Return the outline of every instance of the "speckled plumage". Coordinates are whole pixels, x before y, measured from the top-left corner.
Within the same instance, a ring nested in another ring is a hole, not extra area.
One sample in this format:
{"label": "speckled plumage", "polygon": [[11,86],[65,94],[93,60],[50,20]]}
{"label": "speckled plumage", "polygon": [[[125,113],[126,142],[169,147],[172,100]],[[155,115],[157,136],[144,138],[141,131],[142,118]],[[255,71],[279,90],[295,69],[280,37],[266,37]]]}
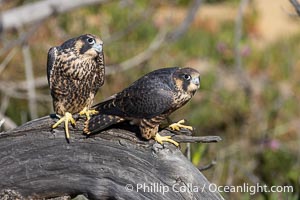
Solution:
{"label": "speckled plumage", "polygon": [[175,68],[165,68],[153,71],[147,74],[122,91],[114,95],[107,100],[96,105],[94,107],[99,113],[86,122],[84,131],[87,133],[94,133],[108,127],[108,126],[127,120],[133,121],[139,126],[142,136],[146,139],[154,138],[158,131],[159,125],[170,114],[188,102],[199,87],[200,83],[199,73],[195,69],[174,67]]}
{"label": "speckled plumage", "polygon": [[53,47],[48,51],[47,71],[47,75],[53,101],[54,112],[59,115],[63,115],[67,112],[74,114],[79,112],[85,107],[89,109],[93,102],[94,97],[99,88],[103,85],[105,72],[103,50],[103,42],[96,36],[90,34],[86,34],[75,38],[73,38],[63,43],[61,46]]}

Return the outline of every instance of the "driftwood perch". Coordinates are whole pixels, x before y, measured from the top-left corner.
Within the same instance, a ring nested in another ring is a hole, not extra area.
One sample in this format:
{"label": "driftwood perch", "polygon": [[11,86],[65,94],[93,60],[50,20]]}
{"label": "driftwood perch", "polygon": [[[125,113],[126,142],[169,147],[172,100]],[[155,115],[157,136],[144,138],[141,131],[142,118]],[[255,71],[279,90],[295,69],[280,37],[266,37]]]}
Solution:
{"label": "driftwood perch", "polygon": [[[113,128],[87,138],[82,132],[82,121],[77,122],[76,129],[70,129],[71,139],[69,144],[66,140],[63,128],[50,130],[54,120],[49,117],[44,117],[25,124],[15,129],[0,134],[0,190],[7,189],[16,191],[26,199],[31,198],[38,199],[55,197],[67,195],[74,197],[79,194],[83,194],[89,199],[210,199],[223,199],[219,193],[209,191],[209,183],[199,170],[190,163],[177,147],[171,144],[160,145],[152,141],[144,141],[128,130]],[[190,141],[192,136],[183,136],[177,135],[172,138],[178,141]],[[195,137],[199,141],[217,141],[221,138],[215,137],[207,138]]]}

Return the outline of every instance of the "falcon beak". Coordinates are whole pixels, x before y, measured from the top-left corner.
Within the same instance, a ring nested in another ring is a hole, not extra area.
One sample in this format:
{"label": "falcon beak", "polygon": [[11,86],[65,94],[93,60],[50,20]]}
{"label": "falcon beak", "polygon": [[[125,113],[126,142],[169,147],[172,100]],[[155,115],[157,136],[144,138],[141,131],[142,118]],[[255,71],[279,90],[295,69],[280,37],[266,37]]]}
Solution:
{"label": "falcon beak", "polygon": [[95,43],[92,47],[96,52],[101,53],[102,53],[103,49],[103,44]]}
{"label": "falcon beak", "polygon": [[198,76],[191,79],[193,80],[191,82],[197,86],[199,89],[200,85],[200,77]]}

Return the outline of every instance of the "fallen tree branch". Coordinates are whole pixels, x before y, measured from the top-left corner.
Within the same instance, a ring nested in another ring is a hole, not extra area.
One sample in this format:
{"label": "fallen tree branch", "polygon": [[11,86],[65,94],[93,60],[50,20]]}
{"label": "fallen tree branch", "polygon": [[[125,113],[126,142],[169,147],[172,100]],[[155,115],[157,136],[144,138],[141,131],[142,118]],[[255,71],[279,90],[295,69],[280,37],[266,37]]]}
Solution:
{"label": "fallen tree branch", "polygon": [[300,5],[298,1],[299,0],[290,0],[290,2],[293,6],[298,15],[299,17],[300,15]]}
{"label": "fallen tree branch", "polygon": [[26,198],[47,198],[67,195],[74,196],[82,193],[90,199],[208,199],[223,199],[220,193],[209,191],[209,182],[191,162],[186,159],[180,150],[171,144],[159,145],[152,140],[148,141],[143,140],[131,130],[131,126],[124,126],[128,128],[115,127],[89,137],[82,135],[82,121],[78,121],[76,128],[71,129],[71,139],[69,143],[65,140],[64,130],[60,128],[51,131],[51,126],[55,121],[49,117],[45,117],[29,122],[10,131],[0,133],[0,188],[14,191]]}
{"label": "fallen tree branch", "polygon": [[13,28],[19,28],[27,24],[31,24],[42,20],[52,15],[66,12],[75,9],[79,7],[90,5],[103,3],[108,0],[84,0],[86,1],[78,0],[43,0],[28,4],[2,12],[0,19],[0,26],[2,29],[0,32]]}
{"label": "fallen tree branch", "polygon": [[198,169],[201,171],[204,171],[209,169],[213,167],[215,164],[216,166],[216,162],[214,159],[212,162],[206,165],[202,166],[201,165]]}
{"label": "fallen tree branch", "polygon": [[10,129],[16,128],[17,126],[15,122],[11,119],[0,112],[0,119],[3,120],[4,120],[2,126],[3,124],[3,126],[5,130]]}

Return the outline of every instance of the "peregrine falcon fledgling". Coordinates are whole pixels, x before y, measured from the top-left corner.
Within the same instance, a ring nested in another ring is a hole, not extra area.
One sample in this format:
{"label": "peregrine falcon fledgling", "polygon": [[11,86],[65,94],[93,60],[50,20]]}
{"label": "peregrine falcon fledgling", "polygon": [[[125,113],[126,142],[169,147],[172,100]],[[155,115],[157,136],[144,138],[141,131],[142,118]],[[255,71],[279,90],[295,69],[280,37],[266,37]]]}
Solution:
{"label": "peregrine falcon fledgling", "polygon": [[[134,122],[139,126],[142,136],[146,139],[153,138],[161,144],[165,141],[170,142],[178,146],[178,143],[173,140],[168,136],[163,137],[158,134],[159,124],[170,114],[188,102],[196,92],[200,85],[200,79],[199,72],[191,68],[183,68],[176,67],[172,68],[165,68],[156,70],[149,73],[142,77],[127,88],[120,92],[112,96],[108,99],[98,104],[93,107],[99,114],[92,116],[85,124],[84,132],[88,134],[97,132],[117,123],[127,120]],[[180,126],[187,127],[180,124],[174,124],[170,127],[174,129]]]}
{"label": "peregrine falcon fledgling", "polygon": [[91,34],[85,34],[78,37],[70,39],[65,42],[60,46],[50,48],[48,53],[47,68],[47,76],[53,102],[54,111],[58,116],[60,118],[58,122],[53,125],[52,128],[56,128],[60,123],[65,122],[66,137],[69,138],[68,124],[69,120],[75,126],[75,121],[71,115],[78,113],[81,115],[86,115],[87,119],[89,119],[91,114],[96,114],[97,112],[93,110],[90,110],[95,95],[98,90],[104,83],[105,73],[103,47],[103,41],[98,37]]}

